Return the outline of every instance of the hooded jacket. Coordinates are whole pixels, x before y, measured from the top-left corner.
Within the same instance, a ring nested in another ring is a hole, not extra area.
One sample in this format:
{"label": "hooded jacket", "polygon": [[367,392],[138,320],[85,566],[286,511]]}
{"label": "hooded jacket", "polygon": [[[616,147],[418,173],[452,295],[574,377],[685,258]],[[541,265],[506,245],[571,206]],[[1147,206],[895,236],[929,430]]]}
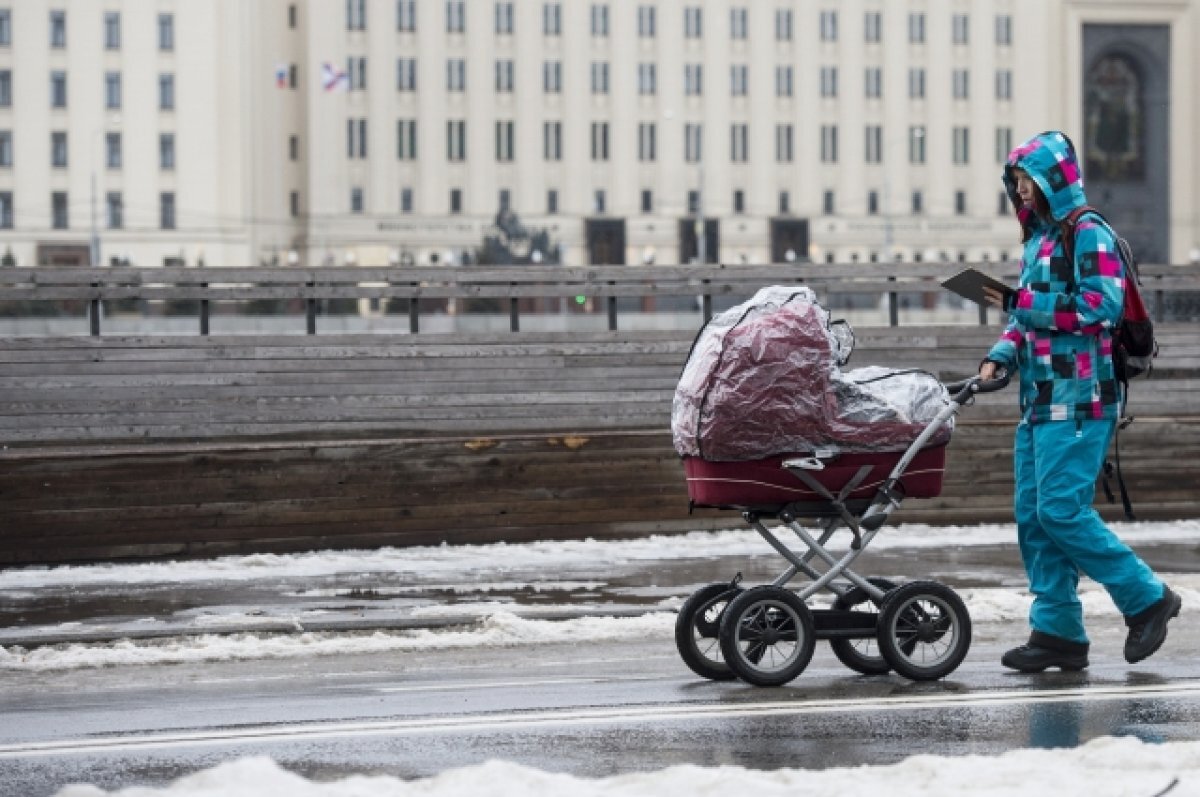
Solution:
{"label": "hooded jacket", "polygon": [[[1125,269],[1110,228],[1095,214],[1085,214],[1076,225],[1074,262],[1068,262],[1063,245],[1061,224],[1075,208],[1086,205],[1080,168],[1075,149],[1065,134],[1052,131],[1033,137],[1010,152],[1002,179],[1023,230],[1024,245],[1018,289],[1010,302],[1008,326],[985,358],[1011,370],[1020,370],[1020,401],[1023,419],[1035,422],[1118,418],[1120,409],[1120,396],[1112,355],[1112,335],[1123,310]],[[1052,219],[1044,219],[1019,199],[1013,169],[1022,168],[1039,187],[1050,208]]]}

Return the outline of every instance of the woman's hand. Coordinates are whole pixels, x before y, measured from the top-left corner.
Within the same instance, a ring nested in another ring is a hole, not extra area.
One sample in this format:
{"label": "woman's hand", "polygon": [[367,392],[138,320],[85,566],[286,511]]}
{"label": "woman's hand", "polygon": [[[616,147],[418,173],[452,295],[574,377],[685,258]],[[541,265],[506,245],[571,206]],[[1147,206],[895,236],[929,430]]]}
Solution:
{"label": "woman's hand", "polygon": [[988,304],[1002,310],[1004,309],[1004,303],[1005,295],[1000,291],[990,287],[984,287],[983,291]]}
{"label": "woman's hand", "polygon": [[997,370],[997,363],[989,361],[985,361],[980,365],[979,375],[983,381],[989,381],[993,379]]}

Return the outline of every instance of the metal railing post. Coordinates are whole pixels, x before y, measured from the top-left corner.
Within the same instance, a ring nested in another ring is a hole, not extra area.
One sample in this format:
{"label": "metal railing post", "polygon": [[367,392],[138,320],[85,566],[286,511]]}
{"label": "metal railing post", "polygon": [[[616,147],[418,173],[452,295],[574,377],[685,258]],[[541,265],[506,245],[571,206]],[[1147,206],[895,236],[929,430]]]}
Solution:
{"label": "metal railing post", "polygon": [[[209,319],[210,313],[209,300],[203,297],[200,301],[200,312],[199,316],[200,332],[201,336],[209,336]],[[200,286],[205,289],[209,288],[209,283],[205,282]]]}
{"label": "metal railing post", "polygon": [[[518,332],[520,328],[519,313],[519,302],[518,298],[514,296],[509,298],[510,332]],[[510,283],[510,286],[516,288],[516,283]]]}
{"label": "metal railing post", "polygon": [[410,334],[419,334],[419,299],[416,295],[409,298],[409,328]]}
{"label": "metal railing post", "polygon": [[[100,315],[102,303],[98,295],[89,301],[89,314],[90,336],[100,336]],[[93,282],[92,287],[98,290],[101,285],[97,282]]]}
{"label": "metal railing post", "polygon": [[[618,330],[617,315],[617,296],[609,296],[607,299],[608,325],[609,332]],[[608,284],[615,287],[615,282],[610,281]]]}
{"label": "metal railing post", "polygon": [[[889,325],[893,327],[898,326],[898,294],[894,291],[888,292],[888,303]],[[887,279],[888,282],[896,282],[896,278],[890,275]]]}
{"label": "metal railing post", "polygon": [[[308,335],[316,335],[316,321],[317,311],[316,298],[310,295],[306,301],[306,329]],[[315,288],[315,282],[310,281],[305,284],[310,290]]]}

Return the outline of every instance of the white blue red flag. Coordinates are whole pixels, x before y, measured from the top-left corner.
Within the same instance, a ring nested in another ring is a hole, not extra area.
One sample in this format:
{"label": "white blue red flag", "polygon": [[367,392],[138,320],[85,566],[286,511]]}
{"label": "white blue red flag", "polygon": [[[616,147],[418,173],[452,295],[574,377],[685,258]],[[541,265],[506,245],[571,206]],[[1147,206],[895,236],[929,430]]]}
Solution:
{"label": "white blue red flag", "polygon": [[330,62],[323,62],[321,70],[321,74],[322,84],[325,91],[345,91],[349,89],[350,83],[348,73],[342,70],[338,70]]}

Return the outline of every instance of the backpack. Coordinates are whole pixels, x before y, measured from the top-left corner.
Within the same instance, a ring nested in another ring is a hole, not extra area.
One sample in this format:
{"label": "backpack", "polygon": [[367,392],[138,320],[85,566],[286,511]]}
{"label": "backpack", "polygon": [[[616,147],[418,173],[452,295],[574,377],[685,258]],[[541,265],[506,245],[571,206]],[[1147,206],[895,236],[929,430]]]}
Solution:
{"label": "backpack", "polygon": [[[1128,407],[1129,380],[1151,372],[1154,358],[1158,357],[1159,347],[1154,335],[1153,325],[1140,294],[1137,262],[1126,239],[1119,236],[1102,214],[1090,206],[1082,206],[1073,210],[1061,224],[1064,252],[1073,266],[1074,260],[1074,240],[1077,224],[1082,216],[1089,213],[1098,217],[1114,235],[1118,253],[1126,269],[1124,301],[1120,319],[1112,337],[1114,366],[1117,379],[1126,387],[1121,409],[1124,414]],[[1115,445],[1116,475],[1126,516],[1131,520],[1135,519],[1120,469],[1119,452],[1119,431],[1134,421],[1131,415],[1119,420]],[[1110,504],[1116,501],[1107,481],[1113,474],[1113,464],[1107,461],[1103,465],[1103,489]]]}

